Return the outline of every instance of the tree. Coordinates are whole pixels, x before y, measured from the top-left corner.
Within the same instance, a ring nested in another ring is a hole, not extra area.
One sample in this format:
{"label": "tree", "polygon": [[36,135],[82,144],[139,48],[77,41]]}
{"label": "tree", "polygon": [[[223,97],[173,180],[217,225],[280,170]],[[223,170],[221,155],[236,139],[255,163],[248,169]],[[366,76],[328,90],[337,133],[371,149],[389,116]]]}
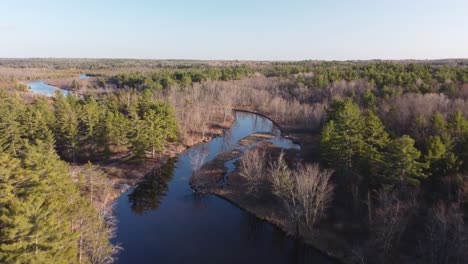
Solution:
{"label": "tree", "polygon": [[370,110],[375,111],[377,110],[377,99],[374,94],[371,90],[366,90],[362,97],[362,102],[363,106]]}
{"label": "tree", "polygon": [[84,262],[99,263],[111,263],[115,254],[121,249],[118,245],[112,245],[110,241],[114,236],[116,223],[112,212],[113,208],[112,197],[112,184],[105,174],[95,166],[90,163],[80,168],[75,173],[77,174],[80,197],[76,197],[73,206],[73,214],[72,225],[79,234],[78,243],[78,258],[80,263]]}
{"label": "tree", "polygon": [[431,162],[431,161],[435,161],[439,160],[446,154],[447,150],[447,148],[440,138],[440,136],[431,136],[427,139],[426,143],[427,147],[427,152],[426,159]]}
{"label": "tree", "polygon": [[333,172],[330,170],[323,170],[316,164],[307,164],[295,172],[294,183],[298,198],[297,199],[302,208],[305,225],[311,229],[319,219],[323,217],[324,212],[331,200],[333,192],[333,187],[330,182],[330,178]]}
{"label": "tree", "polygon": [[72,96],[67,95],[66,99],[59,91],[54,98],[55,104],[55,114],[56,120],[55,129],[55,133],[57,143],[57,147],[60,153],[65,157],[69,159],[74,162],[76,161],[78,148],[79,144],[79,137],[78,116],[76,103]]}
{"label": "tree", "polygon": [[448,204],[440,203],[430,210],[428,220],[426,224],[426,243],[422,244],[421,251],[421,255],[426,263],[436,264],[441,263],[467,263],[468,259],[468,249],[467,244],[468,240],[466,226],[461,209],[458,204]]}
{"label": "tree", "polygon": [[151,148],[152,158],[155,158],[155,151],[161,151],[164,143],[164,138],[163,121],[162,116],[153,109],[149,109],[148,111],[144,113],[144,119],[143,117],[144,125],[144,129],[147,137],[145,137],[143,142],[150,150]]}
{"label": "tree", "polygon": [[364,125],[360,110],[357,105],[353,103],[349,98],[342,101],[338,100],[333,102],[328,113],[328,118],[330,121],[324,126],[321,139],[322,155],[328,163],[336,167],[340,167],[346,170],[352,171],[357,161],[356,159],[361,152],[364,144],[362,131]]}
{"label": "tree", "polygon": [[25,111],[25,105],[23,101],[15,94],[10,94],[2,90],[0,94],[0,150],[5,151],[14,155],[19,153],[23,146],[24,142],[23,138],[25,133],[24,128],[21,123],[21,119]]}
{"label": "tree", "polygon": [[432,116],[431,121],[432,131],[433,135],[439,135],[443,134],[446,130],[446,123],[444,118],[441,113],[437,112]]}
{"label": "tree", "polygon": [[406,135],[393,140],[388,146],[387,152],[385,156],[385,173],[384,175],[388,183],[407,183],[411,185],[418,185],[421,179],[428,177],[423,171],[427,166],[427,165],[419,161],[421,154],[414,146],[414,140],[410,137]]}
{"label": "tree", "polygon": [[54,135],[52,130],[55,122],[55,117],[53,111],[48,102],[41,98],[35,100],[27,109],[22,119],[22,124],[23,128],[26,133],[25,137],[28,143],[33,143],[37,140],[40,140],[48,144],[54,145],[55,143]]}
{"label": "tree", "polygon": [[134,152],[141,156],[145,150],[150,150],[154,159],[156,151],[161,151],[163,147],[169,142],[177,140],[178,128],[174,113],[170,104],[163,101],[159,101],[155,103],[149,103],[146,108],[148,109],[143,113],[142,119],[139,119],[138,116],[134,116],[132,121],[134,130],[131,139]]}
{"label": "tree", "polygon": [[129,141],[128,138],[129,131],[131,130],[129,125],[130,123],[128,119],[121,113],[117,111],[113,112],[109,111],[106,111],[106,115],[104,123],[104,128],[105,148],[109,148],[110,146],[114,146],[117,150],[121,151],[125,147],[127,146]]}
{"label": "tree", "polygon": [[[399,246],[401,238],[403,235],[415,210],[416,203],[412,195],[406,199],[401,198],[401,191],[397,190],[392,190],[380,189],[376,195],[375,207],[372,212],[373,214],[373,221],[370,226],[370,240],[365,244],[378,254],[376,261],[379,263],[394,263],[393,255],[392,255]],[[404,195],[409,196],[406,193]]]}
{"label": "tree", "polygon": [[100,126],[102,118],[102,111],[99,105],[93,97],[90,97],[82,106],[79,113],[79,120],[80,128],[79,128],[81,136],[80,137],[80,142],[89,144],[93,153],[97,152],[97,147],[99,140],[101,136],[100,130]]}
{"label": "tree", "polygon": [[362,132],[364,141],[362,154],[361,154],[359,171],[366,177],[370,186],[377,187],[379,182],[378,178],[382,171],[384,155],[384,151],[390,141],[389,136],[384,126],[378,116],[368,110],[364,115],[364,124]]}
{"label": "tree", "polygon": [[[0,248],[0,261],[8,263],[74,263],[77,259],[76,240],[77,234],[70,231],[71,222],[68,210],[70,206],[69,197],[76,195],[73,183],[67,176],[67,168],[64,162],[59,161],[52,148],[41,143],[37,146],[28,146],[25,160],[19,160],[10,156],[11,162],[0,164],[0,171],[10,171],[10,177],[4,178],[0,183],[2,190],[9,190],[8,199],[3,199],[0,220],[1,229],[0,234],[1,239]],[[17,178],[22,179],[21,183],[17,182]],[[17,166],[20,162],[21,166]]]}
{"label": "tree", "polygon": [[240,159],[240,175],[245,181],[245,185],[249,193],[258,194],[262,189],[266,187],[265,181],[267,169],[266,170],[265,152],[257,149],[248,150],[243,153]]}
{"label": "tree", "polygon": [[[37,144],[26,146],[24,156],[14,157],[6,153],[0,154],[0,227],[0,262],[13,263],[110,263],[117,248],[109,242],[113,232],[109,204],[109,191],[112,187],[108,181],[102,181],[102,174],[97,174],[87,167],[86,175],[77,178],[88,177],[89,181],[78,181],[79,190],[69,173],[69,168],[67,164],[59,159],[51,145],[36,140]],[[107,198],[101,199],[106,194]]]}
{"label": "tree", "polygon": [[464,118],[462,113],[460,111],[456,111],[449,116],[447,127],[453,137],[458,141],[462,138],[463,135],[467,135],[468,133],[468,121]]}
{"label": "tree", "polygon": [[284,160],[283,154],[281,154],[276,163],[272,163],[270,169],[271,179],[273,188],[273,192],[283,203],[288,212],[288,215],[295,224],[296,228],[296,235],[301,235],[301,225],[308,229],[312,229],[314,225],[319,219],[323,217],[324,212],[332,198],[333,187],[329,181],[333,171],[327,170],[323,170],[316,164],[309,164],[302,167],[295,171],[290,171]]}

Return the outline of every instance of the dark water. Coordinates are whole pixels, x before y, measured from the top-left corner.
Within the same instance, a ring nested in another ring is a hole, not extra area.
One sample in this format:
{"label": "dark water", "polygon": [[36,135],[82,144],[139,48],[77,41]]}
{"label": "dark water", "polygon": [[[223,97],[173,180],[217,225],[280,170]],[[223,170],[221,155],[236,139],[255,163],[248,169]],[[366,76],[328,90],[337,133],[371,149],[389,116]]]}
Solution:
{"label": "dark water", "polygon": [[[162,168],[148,174],[142,182],[133,189],[122,195],[117,199],[116,210],[118,222],[117,236],[114,241],[121,244],[124,249],[119,255],[118,263],[335,263],[313,249],[286,237],[282,232],[266,222],[259,220],[250,214],[215,196],[202,196],[194,195],[188,183],[192,170],[190,152],[200,150],[210,152],[206,160],[211,160],[220,153],[234,148],[239,140],[255,132],[274,132],[278,137],[271,141],[281,147],[292,148],[299,147],[290,141],[280,137],[278,129],[268,119],[252,114],[236,112],[236,121],[232,128],[226,132],[224,136],[216,138],[205,144],[196,146],[181,154]],[[232,169],[233,164],[227,162],[228,166]]]}
{"label": "dark water", "polygon": [[[50,97],[54,95],[56,91],[61,91],[63,95],[68,95],[66,94],[71,93],[70,91],[53,86],[44,83],[44,81],[36,81],[32,82],[26,83],[30,88],[31,92],[39,93]],[[86,79],[91,78],[91,77],[85,74],[80,74],[79,77],[81,79]]]}

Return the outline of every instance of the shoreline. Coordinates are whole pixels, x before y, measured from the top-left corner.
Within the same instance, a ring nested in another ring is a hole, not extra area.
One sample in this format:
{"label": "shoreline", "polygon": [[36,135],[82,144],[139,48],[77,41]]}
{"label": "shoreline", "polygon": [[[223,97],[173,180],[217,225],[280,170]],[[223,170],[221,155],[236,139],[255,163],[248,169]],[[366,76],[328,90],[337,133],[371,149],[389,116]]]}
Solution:
{"label": "shoreline", "polygon": [[[137,158],[130,153],[125,153],[122,157],[107,161],[103,161],[92,163],[107,175],[108,179],[112,181],[113,185],[114,193],[112,201],[113,202],[124,193],[133,188],[149,173],[165,165],[170,158],[177,156],[193,146],[207,142],[221,135],[232,126],[235,118],[228,118],[224,124],[213,122],[210,127],[209,133],[206,133],[204,139],[196,133],[188,137],[188,143],[186,144],[180,142],[171,144],[165,148],[163,152],[155,158],[145,157]],[[80,167],[85,164],[72,165]]]}
{"label": "shoreline", "polygon": [[[235,182],[237,176],[238,181],[238,166],[233,172],[228,173],[224,163],[240,156],[238,149],[235,149],[230,152],[223,153],[213,160],[204,165],[201,169],[197,179],[193,181],[200,181],[202,186],[201,190],[202,194],[213,195],[229,202],[240,209],[251,214],[260,220],[268,222],[283,232],[289,237],[295,237],[294,230],[282,207],[275,204],[274,197],[271,197],[271,201],[259,200],[252,195],[248,194],[242,186]],[[327,228],[320,225],[314,229],[312,233],[306,233],[297,238],[300,242],[310,246],[330,258],[341,263],[352,263],[350,260],[353,256],[351,247],[345,239]],[[248,110],[234,109],[233,111],[245,112],[259,115],[269,119],[280,129],[282,136],[301,146],[301,150],[299,150],[299,158],[294,157],[295,153],[289,154],[289,158],[299,160],[304,158],[304,146],[306,151],[309,150],[306,145],[310,144],[309,139],[290,133],[268,116],[264,114]],[[228,185],[219,187],[216,183],[225,176],[229,177]],[[278,148],[269,144],[262,145],[270,153],[278,152]],[[190,182],[192,189],[199,186],[192,182],[193,175]],[[250,136],[256,136],[253,134],[243,139],[248,140]]]}

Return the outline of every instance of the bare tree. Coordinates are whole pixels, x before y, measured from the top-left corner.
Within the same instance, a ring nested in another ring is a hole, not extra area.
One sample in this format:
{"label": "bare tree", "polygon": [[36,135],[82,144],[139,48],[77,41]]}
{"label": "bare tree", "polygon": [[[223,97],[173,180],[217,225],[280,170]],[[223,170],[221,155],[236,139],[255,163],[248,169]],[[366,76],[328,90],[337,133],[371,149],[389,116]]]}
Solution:
{"label": "bare tree", "polygon": [[373,221],[371,228],[371,236],[367,246],[369,251],[373,254],[377,254],[381,262],[391,262],[391,259],[388,254],[399,245],[400,239],[405,230],[416,205],[415,199],[412,197],[405,199],[400,198],[397,191],[380,190],[377,194],[374,212]]}
{"label": "bare tree", "polygon": [[321,170],[318,164],[307,164],[299,169],[295,174],[294,181],[295,182],[297,198],[304,211],[304,218],[306,226],[311,227],[322,217],[326,208],[331,200],[333,192],[333,187],[330,183],[330,178],[333,172],[330,170]]}
{"label": "bare tree", "polygon": [[308,229],[312,229],[319,219],[323,217],[325,210],[332,198],[333,191],[333,187],[329,180],[333,171],[325,170],[321,170],[317,164],[306,165],[295,171],[290,171],[284,159],[284,155],[281,154],[277,162],[271,166],[270,172],[271,174],[274,193],[280,198],[288,211],[290,218],[295,222],[296,228],[296,234],[300,236],[301,224]]}
{"label": "bare tree", "polygon": [[245,151],[241,157],[240,162],[240,175],[245,181],[245,185],[249,193],[257,194],[261,192],[266,186],[266,173],[267,171],[265,157],[265,152],[261,150],[255,149]]}
{"label": "bare tree", "polygon": [[203,183],[201,182],[200,175],[200,170],[209,154],[209,152],[201,148],[196,148],[189,152],[189,155],[192,167],[193,172],[190,181],[190,183],[195,193],[201,192],[202,187]]}
{"label": "bare tree", "polygon": [[467,232],[463,218],[463,214],[458,204],[448,204],[440,203],[432,209],[431,208],[428,218],[428,222],[426,226],[426,240],[421,243],[421,252],[425,259],[426,263],[436,264],[461,263],[468,263],[468,241]]}
{"label": "bare tree", "polygon": [[88,163],[86,166],[76,167],[71,171],[71,175],[77,179],[78,185],[81,195],[80,199],[87,199],[89,203],[97,212],[96,216],[91,213],[82,200],[73,201],[75,207],[74,211],[76,216],[72,224],[72,228],[79,232],[78,243],[78,256],[79,262],[84,262],[87,260],[92,263],[112,263],[115,259],[116,254],[122,249],[119,245],[111,244],[106,242],[115,237],[116,225],[116,221],[113,209],[114,205],[112,201],[113,185],[104,172],[97,167]]}

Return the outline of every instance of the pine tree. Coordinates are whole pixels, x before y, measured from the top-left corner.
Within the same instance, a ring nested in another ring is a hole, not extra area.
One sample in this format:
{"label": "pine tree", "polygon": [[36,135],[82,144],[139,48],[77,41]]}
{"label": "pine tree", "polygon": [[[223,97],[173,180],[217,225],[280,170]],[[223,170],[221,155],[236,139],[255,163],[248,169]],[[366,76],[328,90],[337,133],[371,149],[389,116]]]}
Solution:
{"label": "pine tree", "polygon": [[348,170],[352,170],[356,163],[356,159],[362,151],[364,142],[362,133],[364,125],[360,110],[357,105],[353,103],[350,99],[346,99],[343,101],[336,101],[331,104],[331,109],[328,113],[328,119],[333,121],[332,125],[327,124],[323,129],[326,135],[322,135],[322,149],[325,150],[322,154],[326,160],[330,163]]}
{"label": "pine tree", "polygon": [[51,108],[47,104],[44,100],[39,99],[35,101],[31,106],[29,106],[25,112],[21,121],[23,129],[26,133],[25,135],[26,142],[33,143],[37,140],[40,140],[46,143],[51,145],[55,144],[55,141],[52,129],[53,125],[55,122],[55,118]]}
{"label": "pine tree", "polygon": [[144,117],[143,119],[144,125],[144,129],[146,133],[143,141],[142,142],[145,146],[146,149],[150,149],[152,154],[152,158],[155,158],[155,151],[161,151],[164,143],[164,137],[163,124],[164,120],[163,120],[161,115],[154,110],[150,109],[144,113]]}
{"label": "pine tree", "polygon": [[431,126],[433,135],[440,135],[446,131],[446,123],[444,118],[441,113],[437,112],[432,116],[431,121]]}
{"label": "pine tree", "polygon": [[127,146],[128,140],[127,136],[130,130],[129,121],[123,114],[119,112],[115,112],[107,111],[104,123],[105,125],[104,131],[105,144],[105,148],[110,148],[108,147],[113,146],[117,148],[117,150],[121,150]]}
{"label": "pine tree", "polygon": [[427,152],[426,159],[431,162],[436,161],[440,159],[446,154],[447,150],[447,148],[440,138],[440,136],[431,136],[427,139],[426,144]]}
{"label": "pine tree", "polygon": [[74,99],[70,98],[69,95],[66,99],[61,93],[57,93],[54,98],[55,104],[55,115],[56,119],[55,132],[57,147],[60,153],[65,157],[69,159],[74,162],[76,161],[78,151],[79,141],[78,113],[77,109],[78,107]]}
{"label": "pine tree", "polygon": [[0,91],[0,151],[5,151],[10,153],[14,155],[19,154],[21,150],[24,145],[24,137],[25,131],[21,124],[21,120],[26,110],[25,104],[17,94],[11,94],[5,91],[1,90]]}
{"label": "pine tree", "polygon": [[389,184],[402,183],[407,183],[413,185],[418,185],[421,179],[428,177],[424,172],[427,167],[427,165],[419,161],[421,154],[414,146],[415,141],[410,136],[405,135],[394,140],[388,145],[388,149],[385,155],[385,175],[386,179]]}
{"label": "pine tree", "polygon": [[454,137],[458,142],[463,136],[468,134],[468,121],[464,118],[462,113],[460,111],[456,111],[449,116],[448,124],[447,126],[453,138]]}
{"label": "pine tree", "polygon": [[92,154],[95,154],[97,150],[97,146],[99,142],[100,136],[100,126],[102,118],[102,111],[99,105],[93,97],[90,97],[83,105],[80,110],[79,116],[80,126],[80,135],[81,133],[80,142],[90,145],[91,150]]}
{"label": "pine tree", "polygon": [[363,142],[364,140],[363,148],[360,160],[360,165],[359,170],[366,178],[368,184],[372,187],[378,187],[384,164],[384,151],[390,141],[389,135],[386,131],[384,126],[378,116],[371,111],[367,111],[364,115],[364,124],[362,132]]}
{"label": "pine tree", "polygon": [[[9,190],[8,199],[3,199],[0,220],[1,229],[0,234],[2,241],[0,245],[0,260],[7,263],[76,263],[76,233],[70,231],[71,225],[68,211],[69,203],[69,198],[76,194],[73,182],[67,175],[67,166],[59,160],[51,146],[40,143],[36,146],[28,146],[24,160],[20,161],[22,167],[15,166],[19,162],[16,158],[10,157],[11,163],[0,163],[0,171],[10,171],[11,175],[0,182],[2,190]],[[19,185],[17,178],[23,179]]]}

